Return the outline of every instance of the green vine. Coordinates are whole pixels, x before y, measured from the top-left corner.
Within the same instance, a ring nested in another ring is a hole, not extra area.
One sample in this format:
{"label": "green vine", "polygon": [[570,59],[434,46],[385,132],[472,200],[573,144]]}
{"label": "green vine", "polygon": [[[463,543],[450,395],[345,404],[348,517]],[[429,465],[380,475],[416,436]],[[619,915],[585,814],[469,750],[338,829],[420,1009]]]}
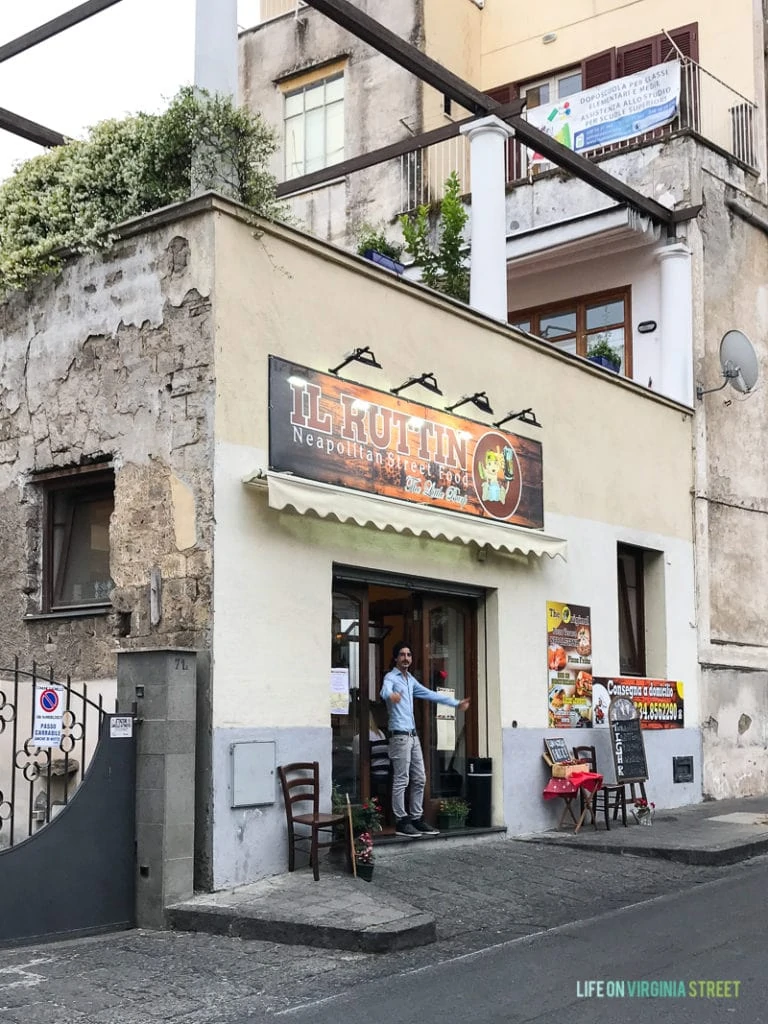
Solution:
{"label": "green vine", "polygon": [[0,291],[23,288],[41,274],[59,272],[68,253],[107,248],[115,238],[109,232],[121,222],[188,198],[193,193],[213,189],[226,193],[267,217],[280,213],[275,197],[275,182],[265,163],[276,147],[274,132],[260,117],[234,105],[229,97],[210,96],[188,87],[181,90],[162,115],[140,113],[121,120],[102,121],[90,130],[87,140],[70,142],[22,164],[0,188]]}
{"label": "green vine", "polygon": [[470,278],[465,259],[463,231],[469,216],[461,200],[461,188],[458,176],[454,170],[446,181],[444,196],[440,205],[437,248],[433,249],[430,243],[430,208],[427,204],[419,207],[415,216],[403,215],[400,219],[406,251],[422,271],[422,281],[427,286],[466,303],[469,299]]}

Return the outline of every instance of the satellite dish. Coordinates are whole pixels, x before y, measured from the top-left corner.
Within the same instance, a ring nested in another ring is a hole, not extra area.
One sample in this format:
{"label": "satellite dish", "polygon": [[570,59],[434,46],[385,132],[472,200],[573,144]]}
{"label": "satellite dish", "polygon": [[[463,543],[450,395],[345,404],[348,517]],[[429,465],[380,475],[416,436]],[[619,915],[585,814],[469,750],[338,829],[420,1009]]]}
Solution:
{"label": "satellite dish", "polygon": [[749,394],[756,385],[759,374],[759,367],[756,354],[751,342],[743,332],[734,329],[726,332],[721,341],[719,356],[724,381],[720,387],[706,390],[699,385],[696,390],[697,398],[701,399],[704,395],[722,390],[729,384],[740,393]]}
{"label": "satellite dish", "polygon": [[738,330],[730,330],[723,336],[720,346],[720,361],[723,375],[732,386],[741,393],[749,393],[757,382],[759,371],[758,363],[755,351],[748,337],[742,332]]}

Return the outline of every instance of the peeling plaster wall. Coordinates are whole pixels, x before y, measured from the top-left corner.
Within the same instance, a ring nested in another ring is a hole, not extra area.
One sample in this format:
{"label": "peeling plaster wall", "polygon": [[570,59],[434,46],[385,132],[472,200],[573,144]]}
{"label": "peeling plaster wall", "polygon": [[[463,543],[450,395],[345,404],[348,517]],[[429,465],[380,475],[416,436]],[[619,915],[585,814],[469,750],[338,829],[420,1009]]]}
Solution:
{"label": "peeling plaster wall", "polygon": [[[240,36],[240,94],[244,104],[261,113],[277,130],[280,144],[271,166],[279,181],[285,178],[283,139],[283,95],[276,82],[332,61],[346,59],[344,91],[345,154],[346,160],[422,132],[422,88],[419,80],[310,7],[289,15],[252,28]],[[345,182],[327,185],[292,199],[288,204],[299,225],[311,234],[331,241],[353,243],[356,226],[365,221],[377,222],[396,213],[391,204],[400,196],[400,160],[394,160],[347,177]],[[380,0],[361,0],[356,5],[404,39],[423,49],[423,25],[422,0],[410,3],[383,4]]]}
{"label": "peeling plaster wall", "polygon": [[[34,659],[76,679],[115,678],[117,648],[172,645],[206,648],[210,644],[213,388],[211,303],[213,218],[187,220],[120,241],[108,254],[82,257],[70,263],[59,277],[44,279],[26,293],[16,293],[0,306],[0,539],[3,606],[0,615],[0,664],[8,664],[17,653],[25,664]],[[111,457],[115,474],[115,508],[110,527],[111,574],[115,585],[110,613],[28,618],[40,612],[42,551],[42,496],[33,473],[80,465],[102,457]],[[155,566],[162,574],[162,616],[157,627],[149,621],[149,576]]]}
{"label": "peeling plaster wall", "polygon": [[691,232],[698,278],[695,282],[698,311],[695,376],[708,389],[722,382],[718,352],[723,333],[736,327],[746,333],[756,348],[761,378],[753,394],[744,397],[730,388],[705,396],[698,404],[697,429],[696,519],[699,658],[702,666],[701,680],[705,794],[718,798],[768,793],[768,627],[764,612],[768,599],[764,557],[768,546],[768,474],[763,441],[768,413],[768,286],[765,269],[768,264],[768,235],[730,212],[725,201],[733,198],[768,223],[768,209],[730,181],[725,169],[712,164],[701,169],[703,211]]}

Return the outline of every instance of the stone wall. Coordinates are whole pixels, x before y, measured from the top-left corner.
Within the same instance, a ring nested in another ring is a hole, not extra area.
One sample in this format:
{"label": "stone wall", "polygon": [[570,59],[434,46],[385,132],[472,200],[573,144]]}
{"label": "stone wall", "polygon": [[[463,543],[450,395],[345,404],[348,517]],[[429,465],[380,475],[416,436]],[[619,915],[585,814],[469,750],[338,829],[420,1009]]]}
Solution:
{"label": "stone wall", "polygon": [[[193,218],[119,242],[108,255],[84,256],[69,264],[58,278],[43,279],[25,294],[12,294],[0,307],[3,344],[0,354],[0,568],[3,598],[0,614],[0,664],[7,664],[16,654],[81,679],[115,678],[117,647],[178,646],[200,648],[209,646],[213,504],[212,479],[214,376],[212,345],[211,271],[205,251],[206,233],[212,238],[211,225]],[[41,615],[42,547],[42,492],[35,479],[38,473],[103,461],[115,466],[115,507],[110,526],[110,565],[113,582],[112,611],[92,613]],[[161,577],[160,621],[150,622],[149,583],[153,568]]]}

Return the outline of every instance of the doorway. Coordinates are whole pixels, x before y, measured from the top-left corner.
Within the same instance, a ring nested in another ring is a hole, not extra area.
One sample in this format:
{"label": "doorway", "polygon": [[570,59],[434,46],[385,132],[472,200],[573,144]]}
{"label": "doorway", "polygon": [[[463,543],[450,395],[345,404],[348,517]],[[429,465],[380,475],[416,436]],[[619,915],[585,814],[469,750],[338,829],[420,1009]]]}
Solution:
{"label": "doorway", "polygon": [[332,667],[342,689],[348,682],[349,698],[336,701],[332,720],[332,782],[341,793],[349,793],[351,802],[363,802],[378,795],[385,811],[387,824],[391,824],[387,747],[387,709],[379,694],[384,674],[392,667],[392,649],[400,639],[410,644],[414,658],[411,673],[429,689],[444,689],[458,700],[468,697],[472,702],[466,714],[456,715],[452,708],[422,700],[415,701],[416,726],[422,743],[427,778],[424,803],[425,818],[434,821],[440,798],[464,795],[467,758],[478,754],[477,697],[477,625],[479,597],[443,594],[414,586],[359,582],[334,578],[332,608]]}

